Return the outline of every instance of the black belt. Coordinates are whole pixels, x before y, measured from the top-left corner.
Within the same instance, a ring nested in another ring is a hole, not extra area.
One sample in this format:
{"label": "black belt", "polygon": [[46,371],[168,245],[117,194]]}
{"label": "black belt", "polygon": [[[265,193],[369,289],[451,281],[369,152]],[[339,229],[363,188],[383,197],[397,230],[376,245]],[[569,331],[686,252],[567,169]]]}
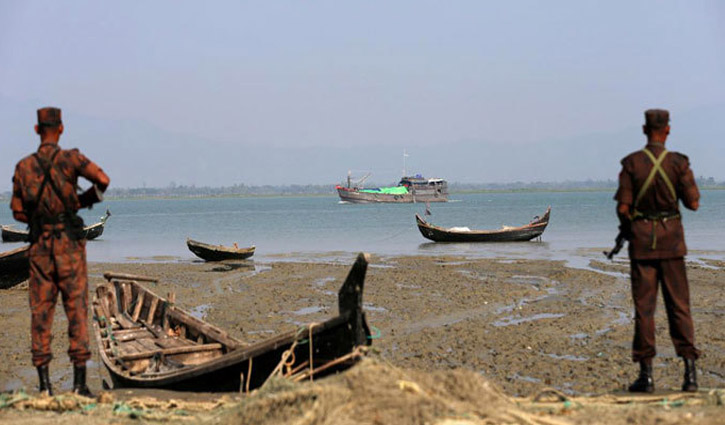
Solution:
{"label": "black belt", "polygon": [[651,250],[655,250],[657,246],[656,226],[659,221],[663,222],[662,226],[666,226],[666,222],[671,219],[678,219],[681,217],[679,211],[674,211],[642,212],[635,210],[632,219],[634,221],[638,221],[642,220],[647,221],[651,221],[652,225],[651,234]]}
{"label": "black belt", "polygon": [[636,210],[632,218],[633,221],[644,220],[649,220],[653,221],[664,220],[666,221],[670,219],[681,218],[679,211],[652,212],[641,212]]}
{"label": "black belt", "polygon": [[51,225],[62,224],[66,223],[76,215],[72,213],[61,213],[54,216],[49,217],[43,216],[37,218],[38,224],[43,225]]}

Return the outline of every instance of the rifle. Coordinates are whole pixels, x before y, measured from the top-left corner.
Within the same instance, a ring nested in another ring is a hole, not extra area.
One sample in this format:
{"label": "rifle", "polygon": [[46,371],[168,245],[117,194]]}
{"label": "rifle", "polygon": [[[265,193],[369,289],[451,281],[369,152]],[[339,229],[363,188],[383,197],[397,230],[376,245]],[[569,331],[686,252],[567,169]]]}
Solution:
{"label": "rifle", "polygon": [[606,259],[612,260],[614,256],[620,252],[624,245],[624,243],[627,239],[624,232],[620,231],[615,239],[615,245],[612,250],[608,252],[604,250],[603,254],[608,258]]}

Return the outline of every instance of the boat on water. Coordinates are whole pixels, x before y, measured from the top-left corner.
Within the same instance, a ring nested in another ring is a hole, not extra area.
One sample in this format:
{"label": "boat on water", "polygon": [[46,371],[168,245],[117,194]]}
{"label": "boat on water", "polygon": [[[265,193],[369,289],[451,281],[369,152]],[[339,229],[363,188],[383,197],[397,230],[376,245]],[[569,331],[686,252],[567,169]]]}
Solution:
{"label": "boat on water", "polygon": [[408,176],[401,178],[397,186],[390,187],[370,188],[359,187],[352,185],[349,176],[347,186],[336,185],[336,189],[341,200],[350,203],[391,203],[446,202],[448,199],[448,189],[446,180],[438,178],[425,178],[420,175]]}
{"label": "boat on water", "polygon": [[[9,225],[0,225],[2,236],[2,242],[28,242],[29,232],[26,230],[17,229]],[[90,240],[95,239],[102,235],[104,228],[106,222],[111,215],[110,210],[107,209],[105,215],[101,218],[99,222],[88,226],[84,227],[84,235],[86,240]]]}
{"label": "boat on water", "polygon": [[8,289],[28,279],[29,275],[29,259],[28,255],[29,245],[27,245],[8,251],[0,253],[0,289]]}
{"label": "boat on water", "polygon": [[313,323],[257,343],[247,344],[214,325],[194,317],[174,305],[175,297],[163,298],[143,286],[141,282],[157,282],[154,278],[114,273],[103,274],[108,282],[97,286],[92,304],[94,315],[94,331],[101,358],[112,379],[114,388],[151,388],[200,392],[249,391],[261,387],[271,376],[282,376],[294,381],[316,378],[348,368],[363,356],[367,345],[371,344],[370,334],[363,309],[362,294],[369,256],[361,253],[357,258],[338,294],[339,315],[319,323]]}
{"label": "boat on water", "polygon": [[235,246],[231,247],[220,245],[213,245],[204,243],[187,238],[187,246],[190,251],[200,258],[206,261],[219,261],[237,259],[237,260],[249,258],[254,254],[256,248],[253,244],[251,247],[239,248]]}
{"label": "boat on water", "polygon": [[417,225],[422,235],[426,238],[436,242],[501,242],[528,241],[541,236],[548,225],[551,211],[549,206],[543,216],[536,216],[529,224],[521,226],[515,227],[504,226],[500,229],[492,230],[472,230],[466,227],[457,227],[445,228],[433,225],[425,220],[420,215],[416,214],[416,219]]}

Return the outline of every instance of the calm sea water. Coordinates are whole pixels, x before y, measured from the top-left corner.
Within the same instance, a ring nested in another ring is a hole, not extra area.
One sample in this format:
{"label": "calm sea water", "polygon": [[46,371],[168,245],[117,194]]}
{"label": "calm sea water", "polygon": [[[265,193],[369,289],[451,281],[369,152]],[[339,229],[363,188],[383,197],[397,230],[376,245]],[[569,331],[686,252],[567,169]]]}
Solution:
{"label": "calm sea water", "polygon": [[[536,215],[543,214],[547,206],[552,206],[551,221],[540,243],[470,244],[435,244],[423,238],[415,225],[414,214],[424,212],[424,204],[353,205],[340,203],[337,197],[302,197],[145,200],[111,200],[82,213],[87,224],[96,222],[107,206],[113,212],[102,238],[88,243],[88,257],[90,261],[169,260],[190,260],[195,258],[186,248],[185,241],[187,237],[214,244],[257,245],[256,258],[262,260],[281,260],[333,256],[349,258],[348,254],[363,251],[384,255],[456,254],[472,257],[571,258],[590,248],[610,248],[616,235],[615,202],[609,192],[568,192],[564,193],[508,193],[451,195],[452,202],[432,205],[431,222],[444,226],[465,226],[482,229],[527,223]],[[725,252],[725,241],[722,230],[725,226],[725,191],[703,191],[702,207],[697,213],[684,211],[687,242],[691,250],[710,251],[704,255],[722,258]],[[13,223],[9,209],[0,207],[0,223]],[[17,244],[3,244],[2,251],[13,248]]]}

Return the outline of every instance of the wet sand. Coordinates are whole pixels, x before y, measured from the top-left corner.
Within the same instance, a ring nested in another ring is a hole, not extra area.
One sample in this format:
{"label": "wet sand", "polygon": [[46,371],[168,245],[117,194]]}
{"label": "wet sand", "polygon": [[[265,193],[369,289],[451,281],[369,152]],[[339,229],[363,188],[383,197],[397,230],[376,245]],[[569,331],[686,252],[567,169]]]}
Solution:
{"label": "wet sand", "polygon": [[[632,332],[632,306],[627,278],[628,262],[620,260],[614,263],[592,260],[588,270],[568,268],[558,261],[471,259],[455,257],[372,257],[365,285],[364,298],[368,321],[376,333],[371,356],[395,367],[425,373],[459,370],[469,371],[489,381],[510,396],[533,396],[548,386],[571,396],[621,393],[637,372],[629,357]],[[162,280],[152,288],[159,293],[176,292],[177,305],[247,341],[258,341],[307,322],[320,321],[337,313],[336,294],[354,258],[338,263],[279,262],[262,264],[251,261],[218,263],[187,262],[159,263],[89,264],[91,287],[101,282],[104,270],[153,276]],[[725,276],[721,261],[691,261],[688,266],[698,347],[705,353],[698,363],[700,388],[722,388],[725,383],[725,330],[722,325],[725,306],[720,284]],[[27,289],[21,286],[1,293],[0,310],[3,361],[0,365],[0,390],[35,389],[36,377],[29,356]],[[675,355],[667,331],[667,321],[660,297],[657,316],[658,356],[654,364],[657,390],[677,389],[681,383],[681,361]],[[72,377],[67,355],[66,321],[60,303],[55,314],[53,350],[56,357],[50,367],[56,390],[70,390]],[[89,364],[89,386],[98,393],[106,373],[96,362]],[[694,409],[693,422],[710,423],[714,417]],[[9,413],[0,411],[0,421]]]}

